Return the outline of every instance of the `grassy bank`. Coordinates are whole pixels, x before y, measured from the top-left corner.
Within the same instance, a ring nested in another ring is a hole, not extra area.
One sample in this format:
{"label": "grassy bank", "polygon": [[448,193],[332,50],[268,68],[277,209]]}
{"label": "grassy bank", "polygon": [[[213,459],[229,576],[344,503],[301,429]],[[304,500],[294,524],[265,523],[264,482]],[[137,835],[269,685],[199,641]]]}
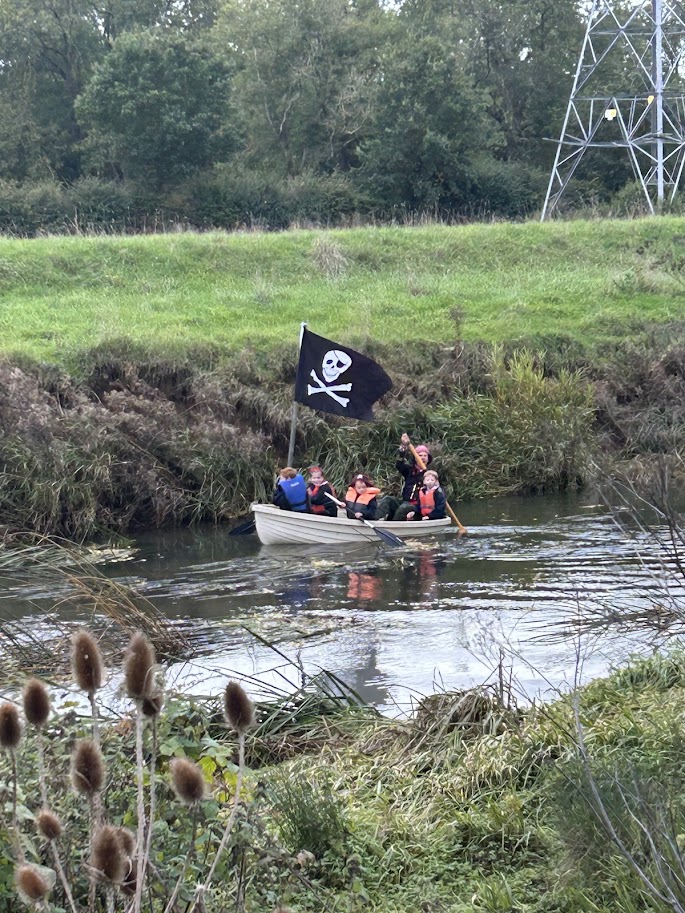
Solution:
{"label": "grassy bank", "polygon": [[81,539],[161,525],[228,520],[245,511],[253,499],[269,498],[274,468],[286,458],[299,322],[306,317],[315,331],[360,347],[384,364],[396,387],[377,407],[377,423],[357,425],[302,409],[295,462],[323,462],[333,483],[341,487],[352,472],[364,467],[387,490],[395,490],[394,454],[402,430],[431,443],[451,499],[554,490],[588,482],[597,462],[679,450],[685,441],[685,275],[681,251],[685,219],[667,218],[641,221],[370,229],[329,232],[294,231],[282,234],[188,235],[122,238],[59,238],[0,241],[1,342],[0,381],[0,525]]}
{"label": "grassy bank", "polygon": [[455,338],[454,316],[458,316],[464,340],[494,342],[562,334],[588,344],[607,336],[630,337],[632,322],[663,322],[685,317],[685,280],[681,268],[685,219],[666,218],[631,221],[510,224],[363,229],[330,232],[292,231],[280,234],[222,234],[133,237],[51,238],[28,241],[0,240],[1,352],[63,363],[75,369],[84,350],[119,339],[149,352],[176,357],[204,347],[209,361],[248,346],[265,349],[282,341],[295,345],[301,320],[306,319],[316,331],[351,344],[369,339],[391,345],[423,340],[439,343]]}
{"label": "grassy bank", "polygon": [[[396,723],[314,693],[258,707],[258,726],[247,739],[247,770],[240,813],[207,903],[207,913],[223,910],[305,910],[450,913],[589,913],[681,910],[684,902],[681,855],[685,785],[682,766],[681,716],[685,687],[685,665],[678,655],[639,662],[550,705],[524,710],[502,704],[495,695],[472,692],[433,695],[424,701],[414,718]],[[235,785],[236,740],[221,720],[217,705],[193,703],[177,696],[164,711],[156,727],[159,750],[155,773],[158,801],[153,851],[156,873],[144,908],[160,913],[179,872],[183,883],[181,898],[187,904],[219,841]],[[69,786],[69,757],[75,740],[87,733],[90,725],[72,714],[55,719],[46,730],[50,804],[66,826],[60,845],[79,904],[85,904],[87,871],[79,863],[87,838],[87,804]],[[102,733],[107,772],[103,798],[110,823],[135,828],[134,731],[125,718]],[[34,815],[38,810],[36,739],[30,730],[20,750],[19,818],[29,860],[48,862],[47,851],[35,834]],[[196,814],[178,802],[169,787],[171,759],[181,757],[200,763],[208,791]],[[6,827],[0,827],[0,897],[5,911],[18,911]],[[9,809],[9,759],[3,754],[1,790]],[[663,894],[670,890],[673,904],[649,889],[635,867]],[[147,723],[146,751],[153,739]],[[59,906],[60,886],[52,893]]]}

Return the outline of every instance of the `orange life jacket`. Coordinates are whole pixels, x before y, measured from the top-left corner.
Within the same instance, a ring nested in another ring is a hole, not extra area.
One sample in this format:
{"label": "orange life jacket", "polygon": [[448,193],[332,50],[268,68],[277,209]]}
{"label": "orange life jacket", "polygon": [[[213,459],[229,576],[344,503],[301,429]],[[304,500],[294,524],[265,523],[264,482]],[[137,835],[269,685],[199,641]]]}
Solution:
{"label": "orange life jacket", "polygon": [[351,486],[348,490],[345,497],[345,501],[351,506],[355,504],[360,504],[367,505],[380,493],[380,489],[372,487],[367,487],[366,491],[361,494],[357,492],[355,487]]}
{"label": "orange life jacket", "polygon": [[435,508],[435,500],[434,493],[437,489],[426,490],[422,488],[419,491],[419,499],[421,515],[423,517],[429,516]]}
{"label": "orange life jacket", "polygon": [[[322,485],[329,484],[333,497],[336,497],[335,489],[328,483],[325,481],[320,485],[314,486],[312,483],[309,489],[310,496],[315,497],[318,493],[319,489]],[[311,504],[310,509],[312,513],[321,514],[326,513],[326,505],[320,504]]]}

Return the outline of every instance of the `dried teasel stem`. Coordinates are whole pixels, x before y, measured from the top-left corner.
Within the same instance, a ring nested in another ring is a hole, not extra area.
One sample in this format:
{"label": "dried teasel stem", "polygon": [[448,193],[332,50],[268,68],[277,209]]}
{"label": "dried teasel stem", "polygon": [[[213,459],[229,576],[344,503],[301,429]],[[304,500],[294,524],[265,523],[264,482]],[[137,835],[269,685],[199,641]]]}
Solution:
{"label": "dried teasel stem", "polygon": [[[89,806],[89,820],[91,856],[93,855],[95,830],[101,816],[100,797],[100,792],[104,783],[105,771],[104,763],[99,746],[94,740],[83,740],[77,744],[72,756],[72,783],[76,791],[88,797]],[[96,879],[90,874],[88,908],[90,913],[94,913],[96,898]]]}
{"label": "dried teasel stem", "polygon": [[199,906],[204,904],[204,897],[210,886],[218,863],[226,847],[230,833],[234,824],[239,803],[245,764],[245,731],[254,723],[254,706],[241,686],[236,682],[229,682],[224,693],[224,713],[226,721],[237,731],[239,743],[239,761],[235,792],[231,812],[219,846],[208,874],[203,884],[198,886],[189,913],[193,913]]}
{"label": "dried teasel stem", "polygon": [[51,851],[55,868],[64,892],[65,897],[68,903],[72,913],[79,913],[75,903],[68,880],[61,861],[58,850],[55,844],[51,842]]}
{"label": "dried teasel stem", "polygon": [[172,895],[164,909],[164,913],[170,913],[174,910],[177,898],[186,877],[188,869],[195,855],[197,831],[199,821],[200,803],[197,801],[192,804],[191,819],[191,835],[190,842],[181,871],[176,882]]}
{"label": "dried teasel stem", "polygon": [[74,913],[78,913],[64,869],[61,862],[56,842],[62,832],[62,825],[58,817],[48,809],[44,808],[37,817],[37,824],[40,834],[48,841],[53,859],[54,865],[70,909]]}
{"label": "dried teasel stem", "polygon": [[18,785],[16,753],[13,748],[7,750],[10,756],[12,776],[12,827],[11,834],[14,845],[15,855],[18,862],[24,862],[25,858],[24,850],[19,836],[18,817],[17,813],[18,805],[17,793]]}
{"label": "dried teasel stem", "polygon": [[17,813],[17,778],[16,749],[21,741],[22,729],[17,709],[15,705],[6,701],[0,705],[0,746],[9,753],[12,773],[12,806],[11,833],[17,862],[23,862],[25,857],[19,836]]}
{"label": "dried teasel stem", "polygon": [[[136,766],[137,788],[137,845],[139,849],[137,862],[136,883],[136,890],[134,898],[133,913],[140,913],[141,906],[144,874],[145,855],[143,850],[145,838],[146,823],[144,803],[143,756],[143,714],[139,701],[136,705]],[[153,827],[151,821],[149,827]]]}
{"label": "dried teasel stem", "polygon": [[195,913],[196,909],[204,909],[204,898],[210,887],[218,863],[226,847],[236,816],[240,799],[245,763],[245,732],[241,731],[239,735],[239,762],[236,780],[236,787],[231,812],[224,831],[221,842],[216,853],[211,867],[203,884],[197,886],[194,898],[188,913]]}
{"label": "dried teasel stem", "polygon": [[[147,830],[143,857],[142,871],[146,872],[150,860],[151,848],[154,820],[156,809],[156,784],[155,779],[158,748],[158,714],[161,709],[162,703],[161,699],[154,704],[158,712],[151,716],[152,737],[151,755],[149,763],[150,777],[150,791]],[[142,713],[146,712],[144,707]]]}
{"label": "dried teasel stem", "polygon": [[47,722],[50,712],[50,697],[46,686],[39,679],[33,678],[26,683],[23,692],[23,700],[24,714],[26,721],[37,728],[37,747],[39,782],[41,801],[44,806],[48,806],[47,791],[47,785],[45,771],[45,757],[43,735],[43,728]]}
{"label": "dried teasel stem", "polygon": [[[141,632],[136,632],[131,638],[124,662],[124,677],[127,694],[136,702],[136,764],[137,786],[137,844],[139,848],[136,876],[136,887],[132,913],[140,913],[146,864],[145,843],[146,825],[143,776],[144,771],[143,754],[143,702],[153,698],[157,693],[154,672],[156,660],[154,650],[148,638]],[[153,822],[148,825],[151,831]]]}

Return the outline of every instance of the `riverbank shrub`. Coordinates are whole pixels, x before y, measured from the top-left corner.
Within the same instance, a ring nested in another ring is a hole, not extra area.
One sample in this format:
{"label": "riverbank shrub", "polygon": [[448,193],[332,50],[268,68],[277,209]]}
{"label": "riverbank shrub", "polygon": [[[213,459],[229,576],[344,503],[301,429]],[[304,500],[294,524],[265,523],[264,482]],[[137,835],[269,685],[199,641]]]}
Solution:
{"label": "riverbank shrub", "polygon": [[[55,367],[8,361],[0,365],[0,456],[5,470],[0,476],[0,520],[4,526],[78,539],[168,525],[225,521],[245,513],[253,500],[270,500],[275,469],[286,459],[291,421],[291,401],[296,366],[293,352],[282,346],[270,352],[245,352],[234,360],[216,363],[217,352],[210,348],[174,360],[151,357],[143,350],[123,344],[95,349],[80,356],[79,379]],[[396,448],[403,430],[431,446],[450,498],[457,500],[494,495],[561,490],[582,485],[592,478],[592,464],[662,450],[665,441],[644,429],[657,427],[670,413],[675,434],[683,389],[680,374],[669,373],[679,362],[679,342],[653,353],[653,376],[671,381],[635,386],[635,362],[587,362],[581,370],[566,367],[560,354],[462,343],[454,348],[369,346],[369,350],[394,376],[397,391],[377,406],[375,423],[352,423],[301,408],[295,445],[298,464],[322,463],[335,486],[342,487],[354,471],[364,467],[387,492],[397,489]],[[317,254],[338,262],[338,249]],[[568,357],[573,365],[579,360],[575,347]]]}
{"label": "riverbank shrub", "polygon": [[582,485],[592,448],[593,404],[593,388],[581,373],[561,370],[557,377],[545,377],[544,369],[529,352],[516,353],[509,361],[496,351],[492,358],[491,389],[487,394],[476,393],[465,397],[457,396],[437,408],[430,419],[436,436],[441,443],[441,461],[449,476],[457,480],[459,496],[473,497],[488,494],[507,494],[561,490]]}

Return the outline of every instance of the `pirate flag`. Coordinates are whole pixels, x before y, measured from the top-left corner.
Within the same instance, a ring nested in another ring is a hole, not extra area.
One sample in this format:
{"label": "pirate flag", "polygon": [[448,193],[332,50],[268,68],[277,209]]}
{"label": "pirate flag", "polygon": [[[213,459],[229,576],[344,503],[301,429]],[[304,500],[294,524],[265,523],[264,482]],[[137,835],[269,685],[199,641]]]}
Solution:
{"label": "pirate flag", "polygon": [[353,350],[304,329],[295,386],[295,400],[313,409],[360,420],[373,421],[372,405],[392,388],[392,381],[385,371],[373,360]]}

